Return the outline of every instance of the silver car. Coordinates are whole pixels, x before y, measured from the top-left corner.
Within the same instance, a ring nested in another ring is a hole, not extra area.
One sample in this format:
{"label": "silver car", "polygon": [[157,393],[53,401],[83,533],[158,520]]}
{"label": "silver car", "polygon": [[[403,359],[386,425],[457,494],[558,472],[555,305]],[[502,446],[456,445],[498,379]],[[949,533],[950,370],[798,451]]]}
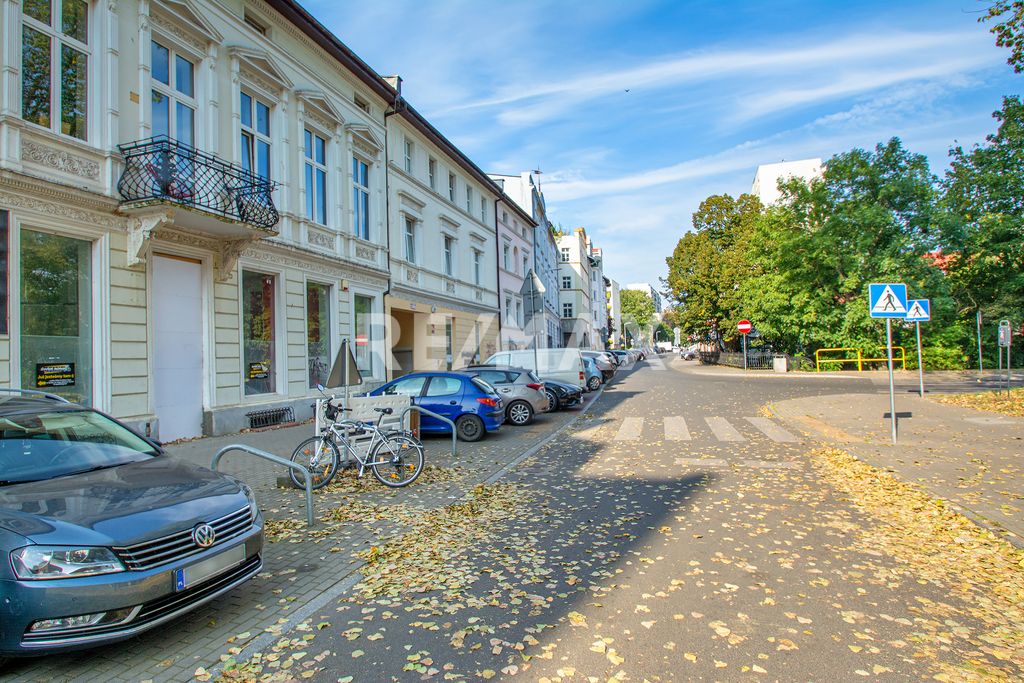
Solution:
{"label": "silver car", "polygon": [[462,371],[479,377],[495,387],[506,404],[506,418],[509,423],[518,426],[530,424],[537,413],[547,412],[549,408],[549,399],[543,382],[530,370],[518,367],[495,365],[474,365],[466,368]]}
{"label": "silver car", "polygon": [[606,352],[600,351],[592,351],[584,350],[580,352],[582,356],[594,359],[599,370],[601,371],[603,380],[605,382],[609,381],[614,375],[617,367],[615,363]]}

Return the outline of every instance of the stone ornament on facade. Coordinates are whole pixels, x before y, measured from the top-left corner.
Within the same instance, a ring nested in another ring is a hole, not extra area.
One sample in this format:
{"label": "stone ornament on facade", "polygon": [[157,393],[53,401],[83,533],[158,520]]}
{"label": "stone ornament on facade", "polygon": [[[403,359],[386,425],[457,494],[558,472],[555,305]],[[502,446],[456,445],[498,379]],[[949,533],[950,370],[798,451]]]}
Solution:
{"label": "stone ornament on facade", "polygon": [[413,283],[418,283],[419,279],[419,272],[411,269],[406,269],[406,281]]}
{"label": "stone ornament on facade", "polygon": [[21,159],[49,167],[67,173],[95,180],[100,176],[100,165],[96,162],[71,154],[67,152],[36,143],[30,140],[23,140],[21,148]]}
{"label": "stone ornament on facade", "polygon": [[117,216],[82,210],[69,205],[46,201],[22,194],[11,194],[7,192],[0,192],[0,206],[8,208],[21,208],[57,217],[67,218],[92,225],[104,227],[116,230],[124,230],[126,223],[125,219]]}
{"label": "stone ornament on facade", "polygon": [[334,250],[335,246],[335,239],[333,235],[329,235],[318,231],[309,230],[307,234],[307,242],[313,245],[321,247],[328,250]]}
{"label": "stone ornament on facade", "polygon": [[350,280],[374,287],[386,287],[386,273],[382,273],[380,277],[374,277],[368,274],[363,274],[353,269],[341,268],[311,260],[307,258],[295,257],[279,253],[278,250],[290,248],[284,245],[276,244],[274,251],[263,249],[250,245],[241,252],[240,257],[260,261],[281,267],[307,271],[332,278]]}
{"label": "stone ornament on facade", "polygon": [[173,209],[164,209],[133,217],[128,221],[127,267],[145,266],[151,249],[152,240],[156,231],[160,228],[173,223]]}
{"label": "stone ornament on facade", "polygon": [[372,261],[376,261],[374,249],[369,248],[360,246],[355,246],[355,253],[357,257],[365,260]]}

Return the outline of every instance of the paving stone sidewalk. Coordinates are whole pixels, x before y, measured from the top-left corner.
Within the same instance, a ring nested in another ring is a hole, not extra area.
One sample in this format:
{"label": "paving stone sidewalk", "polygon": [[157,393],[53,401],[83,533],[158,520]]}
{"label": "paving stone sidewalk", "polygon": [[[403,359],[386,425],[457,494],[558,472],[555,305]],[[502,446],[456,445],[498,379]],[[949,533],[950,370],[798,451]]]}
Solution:
{"label": "paving stone sidewalk", "polygon": [[889,419],[889,397],[886,393],[842,394],[795,399],[775,403],[770,406],[777,416],[803,432],[844,449],[865,462],[892,472],[905,481],[921,485],[934,496],[949,501],[978,523],[996,531],[1020,548],[1024,544],[1024,419],[942,404],[913,395],[897,394],[898,443],[892,446]]}
{"label": "paving stone sidewalk", "polygon": [[[475,444],[458,443],[457,455],[452,457],[450,436],[425,436],[427,472],[412,487],[395,490],[384,489],[369,472],[357,483],[353,469],[339,472],[338,484],[313,495],[318,525],[307,532],[304,490],[278,486],[286,471],[275,464],[237,452],[225,456],[219,469],[252,485],[269,527],[262,572],[254,579],[192,613],[123,643],[70,654],[13,661],[0,681],[61,681],[117,683],[132,681],[189,681],[198,667],[213,668],[230,647],[241,647],[268,633],[285,632],[300,620],[305,607],[332,589],[338,589],[362,564],[357,554],[400,530],[386,520],[369,519],[361,523],[331,524],[326,515],[334,508],[347,505],[398,502],[431,510],[460,499],[467,490],[498,475],[521,455],[588,410],[599,394],[588,394],[584,407],[538,416],[530,427],[506,426]],[[287,458],[300,441],[313,433],[312,422],[296,426],[203,439],[166,446],[169,454],[208,468],[218,449],[233,443],[250,445]]]}

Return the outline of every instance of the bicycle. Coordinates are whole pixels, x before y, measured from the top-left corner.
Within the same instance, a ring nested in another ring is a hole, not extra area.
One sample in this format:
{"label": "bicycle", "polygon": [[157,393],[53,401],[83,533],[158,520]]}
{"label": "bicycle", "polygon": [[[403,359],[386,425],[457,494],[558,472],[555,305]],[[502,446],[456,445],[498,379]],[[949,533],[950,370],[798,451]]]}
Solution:
{"label": "bicycle", "polygon": [[[350,412],[350,408],[339,408],[333,404],[334,396],[329,396],[325,409],[325,417],[330,423],[322,433],[302,441],[292,454],[291,461],[304,465],[310,473],[314,490],[328,485],[337,472],[341,459],[339,444],[344,448],[347,462],[353,459],[358,463],[358,476],[362,477],[368,467],[379,482],[391,488],[400,488],[412,483],[421,475],[424,464],[424,452],[422,443],[405,430],[382,430],[380,426],[384,416],[394,414],[391,407],[373,409],[380,414],[376,423],[356,420],[338,420],[342,411]],[[364,458],[349,437],[361,436],[368,432],[372,435]],[[290,478],[296,487],[303,488],[306,484],[295,471],[290,471]],[[324,394],[322,385],[317,387]]]}

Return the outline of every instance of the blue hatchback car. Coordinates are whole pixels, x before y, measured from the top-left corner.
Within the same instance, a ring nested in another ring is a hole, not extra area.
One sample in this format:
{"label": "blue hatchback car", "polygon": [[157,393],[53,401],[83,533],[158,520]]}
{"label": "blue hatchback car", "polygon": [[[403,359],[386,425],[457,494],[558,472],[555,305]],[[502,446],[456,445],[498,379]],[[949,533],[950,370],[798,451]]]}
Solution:
{"label": "blue hatchback car", "polygon": [[[410,395],[413,404],[443,416],[454,422],[458,439],[465,441],[479,441],[486,433],[499,429],[504,419],[504,405],[495,388],[482,379],[460,372],[438,371],[412,373],[395,379],[368,393],[369,396],[397,395]],[[422,433],[450,433],[451,429],[448,424],[424,414],[421,419],[420,428]]]}

